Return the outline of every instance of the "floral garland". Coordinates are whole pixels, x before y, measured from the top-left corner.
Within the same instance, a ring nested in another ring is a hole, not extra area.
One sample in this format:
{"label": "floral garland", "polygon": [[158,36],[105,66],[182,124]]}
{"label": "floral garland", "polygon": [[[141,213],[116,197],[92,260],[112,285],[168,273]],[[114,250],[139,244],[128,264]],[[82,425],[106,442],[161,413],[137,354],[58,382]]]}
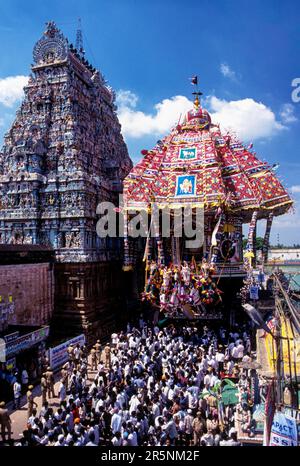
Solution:
{"label": "floral garland", "polygon": [[148,267],[149,277],[146,283],[144,292],[142,294],[142,300],[151,302],[155,307],[159,306],[161,311],[170,312],[174,310],[182,310],[187,304],[197,311],[213,308],[221,302],[221,290],[219,290],[213,276],[216,270],[203,259],[198,272],[196,262],[189,264],[185,261],[182,265],[175,265],[163,266],[152,261]]}

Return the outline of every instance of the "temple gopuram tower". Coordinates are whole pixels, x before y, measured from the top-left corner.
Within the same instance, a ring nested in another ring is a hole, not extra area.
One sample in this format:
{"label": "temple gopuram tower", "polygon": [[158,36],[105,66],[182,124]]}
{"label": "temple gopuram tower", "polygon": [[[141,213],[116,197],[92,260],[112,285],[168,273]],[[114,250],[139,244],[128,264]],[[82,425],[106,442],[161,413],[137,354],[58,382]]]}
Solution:
{"label": "temple gopuram tower", "polygon": [[118,289],[119,275],[119,252],[117,240],[105,241],[96,235],[96,209],[99,202],[107,200],[115,202],[122,189],[122,182],[132,166],[121,132],[121,128],[116,114],[115,95],[102,76],[85,58],[83,50],[76,50],[63,35],[53,22],[49,22],[43,35],[34,47],[32,73],[24,90],[25,96],[12,127],[5,136],[4,144],[0,157],[0,191],[1,195],[0,216],[0,244],[27,244],[47,246],[55,250],[55,309],[53,319],[54,327],[73,334],[83,330],[86,334],[100,337],[110,332],[113,325],[111,318],[111,288]]}

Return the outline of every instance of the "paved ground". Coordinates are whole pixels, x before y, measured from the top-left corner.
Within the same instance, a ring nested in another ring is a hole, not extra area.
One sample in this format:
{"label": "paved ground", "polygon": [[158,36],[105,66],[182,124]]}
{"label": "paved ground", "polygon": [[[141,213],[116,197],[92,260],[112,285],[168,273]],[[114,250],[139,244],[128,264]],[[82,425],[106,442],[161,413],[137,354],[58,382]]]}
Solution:
{"label": "paved ground", "polygon": [[[12,438],[17,441],[22,435],[23,430],[26,428],[27,420],[27,407],[26,396],[23,396],[21,402],[21,409],[13,410],[13,402],[8,403],[7,407],[8,407],[10,411],[10,415],[12,423]],[[41,409],[42,405],[41,389],[39,384],[33,390],[34,397],[34,401],[38,404],[38,409]],[[59,407],[59,398],[53,398],[48,400],[51,407],[55,408]],[[57,394],[59,384],[58,375],[56,377],[57,381],[55,385],[55,394]]]}
{"label": "paved ground", "polygon": [[[21,400],[21,409],[15,410],[13,408],[13,402],[8,402],[7,407],[9,410],[12,423],[12,439],[17,440],[21,437],[23,432],[27,425],[27,407],[26,396],[23,396]],[[42,405],[41,388],[39,384],[33,388],[34,400],[38,405],[38,411],[41,409]],[[58,397],[47,399],[49,406],[55,409],[59,408],[59,398]],[[55,376],[55,388],[54,392],[56,396],[57,395],[60,379],[60,370]],[[88,371],[88,385],[90,384],[96,371],[92,371],[89,364]],[[102,353],[102,360],[104,359]]]}

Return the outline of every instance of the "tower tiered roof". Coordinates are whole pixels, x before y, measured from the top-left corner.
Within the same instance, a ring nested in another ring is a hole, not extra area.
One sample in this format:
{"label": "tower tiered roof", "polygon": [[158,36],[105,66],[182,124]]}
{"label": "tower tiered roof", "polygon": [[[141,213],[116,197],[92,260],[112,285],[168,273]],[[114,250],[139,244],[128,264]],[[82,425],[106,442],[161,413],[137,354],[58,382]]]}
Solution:
{"label": "tower tiered roof", "polygon": [[280,215],[288,211],[292,204],[292,200],[268,163],[262,161],[234,135],[228,133],[224,134],[218,125],[212,123],[209,112],[201,106],[197,94],[194,106],[184,117],[182,124],[178,125],[151,150],[141,152],[145,156],[131,171],[125,180],[124,187],[125,207],[142,209],[154,199],[160,208],[166,207],[175,208],[188,204],[205,208],[205,211],[213,210],[219,206],[224,207],[226,211],[239,213],[245,222],[249,221],[253,211],[258,211],[258,218],[266,218],[271,210],[274,215]]}

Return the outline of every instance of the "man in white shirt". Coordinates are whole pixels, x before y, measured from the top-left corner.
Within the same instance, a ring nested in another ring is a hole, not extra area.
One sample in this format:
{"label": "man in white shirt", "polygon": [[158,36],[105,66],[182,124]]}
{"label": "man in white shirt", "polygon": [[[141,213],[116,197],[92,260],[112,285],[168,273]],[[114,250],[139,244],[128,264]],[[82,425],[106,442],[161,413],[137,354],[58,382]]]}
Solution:
{"label": "man in white shirt", "polygon": [[94,443],[97,445],[99,445],[100,436],[99,431],[99,425],[97,425],[95,421],[91,421],[91,425],[88,430],[88,434],[90,439],[90,435],[93,434],[94,436]]}
{"label": "man in white shirt", "polygon": [[37,410],[34,408],[32,411],[32,415],[29,417],[27,422],[31,427],[32,429],[37,427],[35,421],[37,417]]}
{"label": "man in white shirt", "polygon": [[66,397],[66,387],[64,383],[62,382],[61,381],[59,387],[58,391],[58,395],[61,403],[62,402],[65,401]]}
{"label": "man in white shirt", "polygon": [[78,365],[81,355],[82,357],[82,350],[79,344],[77,344],[73,352],[75,361]]}
{"label": "man in white shirt", "polygon": [[233,428],[231,428],[229,432],[229,437],[230,437],[228,441],[227,442],[227,446],[241,446],[240,442],[238,442],[237,437],[237,433],[235,429]]}
{"label": "man in white shirt", "polygon": [[135,430],[131,428],[130,427],[130,432],[128,436],[128,445],[131,446],[138,446],[137,434]]}
{"label": "man in white shirt", "polygon": [[175,385],[171,385],[168,392],[167,397],[167,398],[169,401],[173,401],[175,395],[174,386]]}
{"label": "man in white shirt", "polygon": [[232,360],[228,361],[227,365],[227,369],[228,375],[232,375],[232,373],[234,365],[234,361],[231,359]]}
{"label": "man in white shirt", "polygon": [[220,351],[219,350],[216,354],[216,360],[218,363],[218,369],[219,373],[224,371],[224,364],[225,354]]}
{"label": "man in white shirt", "polygon": [[211,376],[210,383],[210,388],[213,388],[219,380],[217,376],[213,373]]}
{"label": "man in white shirt", "polygon": [[58,439],[56,443],[55,442],[54,446],[65,446],[65,441],[63,433],[62,435],[61,433],[58,437]]}
{"label": "man in white shirt", "polygon": [[115,408],[111,420],[111,427],[113,434],[114,434],[121,431],[122,422],[122,418],[119,414],[119,412],[118,408]]}
{"label": "man in white shirt", "polygon": [[244,346],[240,340],[239,343],[237,346],[237,357],[239,361],[241,361],[244,355]]}
{"label": "man in white shirt", "polygon": [[232,350],[231,354],[234,361],[236,362],[238,361],[238,357],[239,353],[237,345],[235,345]]}
{"label": "man in white shirt", "polygon": [[95,436],[93,432],[89,433],[89,440],[86,444],[86,446],[98,446],[98,445],[95,441]]}
{"label": "man in white shirt", "polygon": [[208,389],[210,387],[211,377],[211,373],[207,372],[204,378],[204,386]]}
{"label": "man in white shirt", "polygon": [[205,442],[205,445],[208,446],[214,446],[214,437],[212,433],[211,429],[208,429],[207,433],[202,436],[201,438],[200,445],[201,443],[201,442]]}
{"label": "man in white shirt", "polygon": [[116,402],[118,405],[120,409],[124,409],[126,405],[126,397],[124,392],[119,392],[121,393],[118,393],[116,398]]}
{"label": "man in white shirt", "polygon": [[112,345],[115,346],[116,346],[119,340],[118,335],[117,333],[113,333],[112,335],[111,333],[111,337]]}
{"label": "man in white shirt", "polygon": [[201,384],[204,379],[204,377],[203,370],[199,368],[199,371],[198,371],[196,379],[197,379],[197,383],[196,381],[198,387],[200,387]]}
{"label": "man in white shirt", "polygon": [[173,445],[175,440],[178,436],[178,432],[173,417],[170,415],[169,414],[167,423],[163,426],[163,429],[166,435],[170,438],[172,446]]}
{"label": "man in white shirt", "polygon": [[27,370],[24,367],[23,371],[22,369],[21,380],[23,392],[25,392],[25,391],[27,388],[29,380],[29,378]]}
{"label": "man in white shirt", "polygon": [[132,335],[129,339],[129,348],[134,350],[135,349],[137,345],[136,338],[133,336]]}
{"label": "man in white shirt", "polygon": [[115,432],[117,433],[113,436],[112,441],[112,445],[115,446],[122,446],[122,442],[121,433],[119,432]]}
{"label": "man in white shirt", "polygon": [[156,334],[157,336],[160,331],[159,327],[155,326],[154,329],[153,328],[155,334]]}
{"label": "man in white shirt", "polygon": [[251,343],[250,338],[247,338],[245,342],[245,348],[247,353],[250,353],[251,351]]}
{"label": "man in white shirt", "polygon": [[14,398],[14,409],[20,409],[21,391],[21,384],[17,381],[16,381],[13,386]]}
{"label": "man in white shirt", "polygon": [[155,401],[152,406],[152,411],[151,409],[154,420],[155,419],[162,414],[161,413],[161,412],[159,404],[157,401]]}
{"label": "man in white shirt", "polygon": [[227,350],[230,356],[231,354],[232,356],[232,351],[235,346],[235,344],[232,340],[228,345]]}
{"label": "man in white shirt", "polygon": [[132,396],[129,402],[129,410],[130,416],[134,410],[135,412],[137,408],[140,404],[141,404],[139,400],[137,395],[132,395]]}

